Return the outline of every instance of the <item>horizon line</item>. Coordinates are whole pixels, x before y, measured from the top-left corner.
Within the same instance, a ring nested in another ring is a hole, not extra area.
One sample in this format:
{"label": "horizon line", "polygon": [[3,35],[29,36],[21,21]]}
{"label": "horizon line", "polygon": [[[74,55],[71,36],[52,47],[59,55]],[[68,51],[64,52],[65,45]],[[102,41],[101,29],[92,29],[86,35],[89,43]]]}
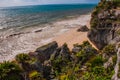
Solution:
{"label": "horizon line", "polygon": [[12,6],[0,6],[0,8],[4,8],[15,7],[22,7],[33,6],[46,5],[73,5],[86,4],[97,5],[99,3],[67,3],[63,4],[65,3],[61,4],[57,3],[59,4],[32,4],[24,5]]}

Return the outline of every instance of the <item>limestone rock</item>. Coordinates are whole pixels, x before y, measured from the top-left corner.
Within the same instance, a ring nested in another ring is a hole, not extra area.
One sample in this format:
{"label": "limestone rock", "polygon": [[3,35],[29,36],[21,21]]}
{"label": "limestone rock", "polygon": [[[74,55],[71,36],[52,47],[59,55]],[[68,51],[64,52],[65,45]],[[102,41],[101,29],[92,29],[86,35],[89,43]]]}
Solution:
{"label": "limestone rock", "polygon": [[94,45],[95,44],[98,49],[101,49],[108,44],[115,44],[120,41],[120,15],[119,17],[120,10],[114,9],[116,10],[112,9],[108,10],[110,9],[106,10],[104,10],[95,15],[92,15],[91,24],[91,29],[88,33],[88,36],[91,41],[91,43],[92,41]]}
{"label": "limestone rock", "polygon": [[78,29],[77,30],[79,33],[80,31],[83,32],[89,31],[89,30],[85,24],[84,26],[82,26]]}
{"label": "limestone rock", "polygon": [[49,59],[52,53],[53,54],[55,50],[56,52],[56,50],[58,46],[57,42],[54,41],[48,44],[43,46],[36,49],[35,53],[38,53],[36,55],[40,61],[41,59],[42,61],[43,63],[44,61]]}

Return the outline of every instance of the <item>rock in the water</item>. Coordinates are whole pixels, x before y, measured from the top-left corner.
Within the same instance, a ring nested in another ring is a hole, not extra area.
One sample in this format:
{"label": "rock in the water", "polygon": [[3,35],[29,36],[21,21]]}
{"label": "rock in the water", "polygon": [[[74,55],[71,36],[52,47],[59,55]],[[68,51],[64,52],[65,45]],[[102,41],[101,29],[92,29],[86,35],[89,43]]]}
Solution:
{"label": "rock in the water", "polygon": [[88,28],[85,24],[84,26],[82,26],[78,29],[77,30],[78,32],[82,31],[80,32],[85,32],[90,30]]}
{"label": "rock in the water", "polygon": [[35,52],[38,54],[36,55],[40,61],[41,59],[42,61],[42,62],[49,59],[51,54],[55,53],[54,52],[54,50],[55,52],[58,47],[58,45],[56,41],[54,41],[50,43],[41,47],[37,48]]}
{"label": "rock in the water", "polygon": [[35,33],[42,32],[42,29],[38,30],[36,30]]}

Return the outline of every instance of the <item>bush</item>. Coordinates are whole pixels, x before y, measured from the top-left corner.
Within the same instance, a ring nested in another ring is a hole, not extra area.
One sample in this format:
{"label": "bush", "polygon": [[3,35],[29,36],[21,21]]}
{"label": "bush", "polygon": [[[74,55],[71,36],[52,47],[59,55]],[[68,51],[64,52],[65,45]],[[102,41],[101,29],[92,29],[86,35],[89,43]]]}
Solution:
{"label": "bush", "polygon": [[101,55],[99,55],[95,57],[90,61],[91,67],[100,66],[102,66],[104,62],[104,60]]}
{"label": "bush", "polygon": [[41,74],[42,73],[40,73],[36,71],[33,71],[29,73],[29,76],[30,80],[45,80]]}
{"label": "bush", "polygon": [[27,54],[21,53],[23,54],[18,54],[16,57],[16,61],[19,63],[25,63],[29,61],[30,60],[30,56]]}
{"label": "bush", "polygon": [[22,71],[20,67],[16,64],[12,62],[4,62],[0,64],[0,80],[21,80],[21,78],[22,78],[20,74]]}
{"label": "bush", "polygon": [[97,53],[97,51],[90,45],[85,47],[81,50],[81,51],[76,54],[77,58],[78,58],[78,62],[82,65],[86,62],[92,57],[94,57]]}
{"label": "bush", "polygon": [[105,71],[104,67],[98,66],[96,66],[92,68],[92,72],[97,75],[99,76],[103,74]]}
{"label": "bush", "polygon": [[90,41],[83,41],[82,47],[83,47],[91,45],[89,42]]}
{"label": "bush", "polygon": [[114,55],[116,53],[115,49],[115,45],[110,44],[110,45],[105,46],[102,51],[102,53],[103,53],[109,56],[112,55]]}

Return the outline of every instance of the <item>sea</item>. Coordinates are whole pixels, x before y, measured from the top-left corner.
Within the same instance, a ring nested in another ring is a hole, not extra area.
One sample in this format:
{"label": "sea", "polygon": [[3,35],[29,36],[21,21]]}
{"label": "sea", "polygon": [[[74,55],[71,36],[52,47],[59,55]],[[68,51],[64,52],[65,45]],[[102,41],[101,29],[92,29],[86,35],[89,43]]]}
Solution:
{"label": "sea", "polygon": [[91,12],[93,9],[97,4],[52,4],[50,5],[38,5],[22,6],[6,7],[1,7],[0,10],[0,30],[3,29],[18,28],[27,27],[31,27],[31,26],[33,27],[41,24],[45,24],[48,23],[62,19],[64,19],[68,18],[72,16],[73,17],[79,15],[77,16]]}

